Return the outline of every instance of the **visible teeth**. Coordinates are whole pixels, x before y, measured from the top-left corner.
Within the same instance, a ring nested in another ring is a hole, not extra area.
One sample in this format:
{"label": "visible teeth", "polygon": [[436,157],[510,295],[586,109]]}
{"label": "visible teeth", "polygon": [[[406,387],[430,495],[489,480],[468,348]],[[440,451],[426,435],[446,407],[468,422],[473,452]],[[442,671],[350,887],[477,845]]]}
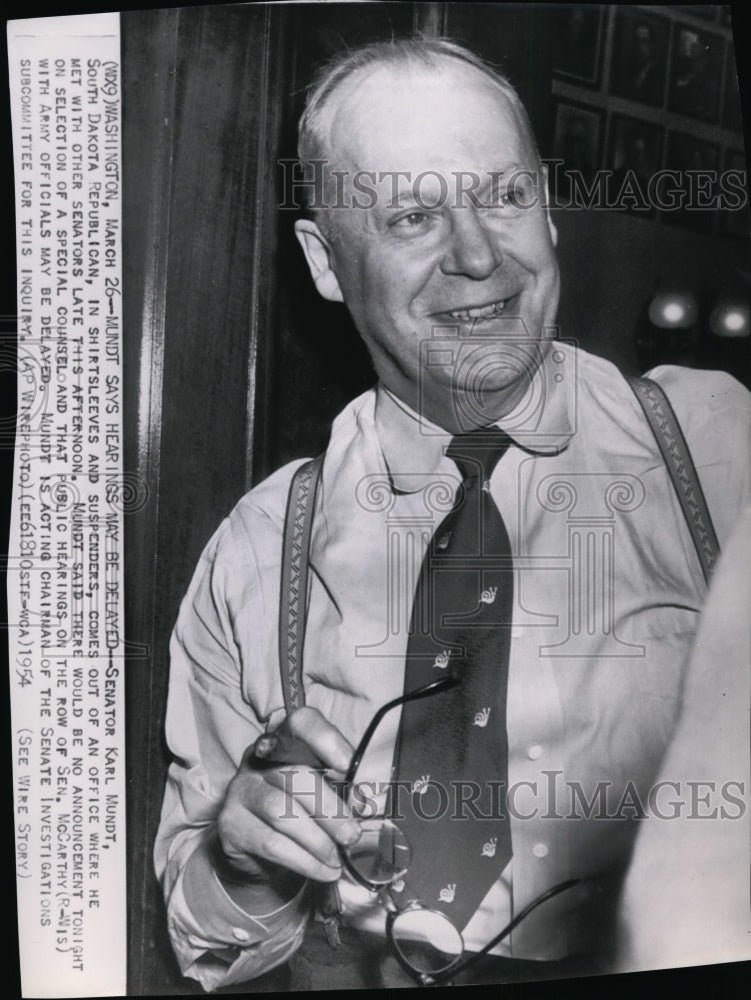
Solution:
{"label": "visible teeth", "polygon": [[502,300],[488,305],[465,310],[458,310],[449,312],[449,315],[453,318],[464,321],[476,318],[488,318],[500,314],[506,306],[506,300]]}

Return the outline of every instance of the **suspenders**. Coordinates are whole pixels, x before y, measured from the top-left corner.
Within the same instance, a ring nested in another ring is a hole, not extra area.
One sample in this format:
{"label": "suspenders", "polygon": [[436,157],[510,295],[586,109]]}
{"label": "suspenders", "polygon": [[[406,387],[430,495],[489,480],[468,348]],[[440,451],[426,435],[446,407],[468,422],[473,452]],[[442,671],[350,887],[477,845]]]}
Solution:
{"label": "suspenders", "polygon": [[666,466],[679,500],[700,561],[705,580],[708,581],[720,550],[719,544],[696,470],[685,439],[673,409],[663,390],[653,380],[628,376],[627,380],[641,405],[665,461]]}
{"label": "suspenders", "polygon": [[285,519],[281,581],[279,627],[279,653],[282,686],[287,713],[305,704],[302,676],[302,653],[307,613],[309,549],[315,503],[324,455],[322,454],[302,464],[295,473],[291,482]]}

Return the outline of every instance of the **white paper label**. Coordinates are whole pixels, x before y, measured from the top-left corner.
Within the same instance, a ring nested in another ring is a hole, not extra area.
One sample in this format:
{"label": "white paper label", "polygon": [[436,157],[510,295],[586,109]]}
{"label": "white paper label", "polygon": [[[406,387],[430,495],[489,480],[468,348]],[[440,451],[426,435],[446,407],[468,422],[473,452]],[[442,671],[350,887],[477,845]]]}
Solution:
{"label": "white paper label", "polygon": [[14,750],[15,831],[21,968],[24,997],[78,997],[124,994],[126,985],[125,746],[122,574],[123,504],[121,326],[121,76],[118,14],[13,21],[9,26],[10,86],[13,126],[18,273],[18,416],[8,580],[11,701]]}

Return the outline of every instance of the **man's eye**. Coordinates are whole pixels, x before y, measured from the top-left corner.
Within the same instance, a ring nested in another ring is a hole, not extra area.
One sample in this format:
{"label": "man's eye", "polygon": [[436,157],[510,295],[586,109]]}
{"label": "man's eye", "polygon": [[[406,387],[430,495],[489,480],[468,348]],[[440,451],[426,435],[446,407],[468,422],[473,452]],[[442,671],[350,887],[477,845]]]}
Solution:
{"label": "man's eye", "polygon": [[506,186],[495,191],[490,200],[488,207],[498,209],[512,209],[518,207],[518,199],[517,194],[514,188],[510,186]]}
{"label": "man's eye", "polygon": [[529,179],[524,176],[520,176],[499,187],[492,192],[488,200],[486,207],[499,210],[504,210],[515,213],[519,210],[530,207],[535,203],[536,189]]}
{"label": "man's eye", "polygon": [[404,229],[415,229],[420,227],[427,223],[428,218],[424,213],[418,212],[412,212],[396,219],[391,225],[397,227]]}
{"label": "man's eye", "polygon": [[494,191],[490,200],[490,207],[499,208],[506,207],[511,204],[511,199],[509,191],[505,188]]}

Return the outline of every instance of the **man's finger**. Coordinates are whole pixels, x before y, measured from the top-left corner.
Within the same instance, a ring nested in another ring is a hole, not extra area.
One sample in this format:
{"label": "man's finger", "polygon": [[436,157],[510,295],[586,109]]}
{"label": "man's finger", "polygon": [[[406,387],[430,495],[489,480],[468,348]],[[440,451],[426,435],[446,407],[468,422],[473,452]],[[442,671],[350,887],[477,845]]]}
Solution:
{"label": "man's finger", "polygon": [[[268,783],[273,785],[289,797],[307,813],[321,828],[332,839],[343,846],[350,846],[360,838],[360,827],[350,808],[337,792],[319,772],[304,768],[287,767],[268,772],[265,776]],[[288,815],[293,808],[288,804],[286,808]]]}
{"label": "man's finger", "polygon": [[[305,706],[290,714],[275,732],[288,732],[294,737],[302,740],[317,756],[324,766],[344,774],[348,768],[354,753],[354,748],[338,729],[326,720],[317,709]],[[289,763],[298,763],[293,760]]]}
{"label": "man's finger", "polygon": [[341,868],[338,862],[330,864],[324,863],[295,841],[258,820],[258,823],[252,835],[246,834],[244,840],[236,837],[231,833],[222,839],[222,848],[226,856],[235,868],[255,876],[259,873],[259,860],[263,871],[263,862],[278,866],[312,880],[323,882],[337,881],[341,874]]}
{"label": "man's finger", "polygon": [[256,857],[291,869],[307,877],[328,881],[340,875],[340,865],[337,846],[329,835],[308,813],[302,803],[289,797],[280,789],[266,783],[252,791],[253,811],[249,811],[240,798],[225,808],[220,818],[219,831],[222,848],[234,865],[245,870],[252,870],[252,858]]}

